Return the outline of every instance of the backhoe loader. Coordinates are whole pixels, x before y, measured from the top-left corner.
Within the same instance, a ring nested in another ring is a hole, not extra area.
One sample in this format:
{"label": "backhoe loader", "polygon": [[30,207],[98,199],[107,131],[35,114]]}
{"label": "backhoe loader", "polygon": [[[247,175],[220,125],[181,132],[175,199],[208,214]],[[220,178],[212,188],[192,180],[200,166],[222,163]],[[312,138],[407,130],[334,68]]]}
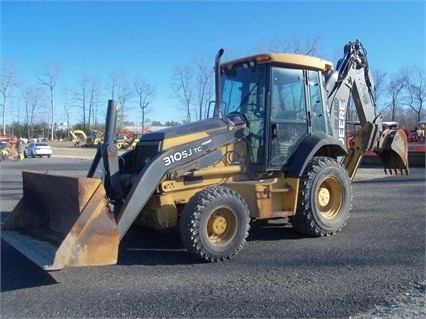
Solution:
{"label": "backhoe loader", "polygon": [[99,130],[94,129],[90,129],[89,135],[87,137],[84,144],[81,145],[84,147],[96,147],[103,142],[104,136],[104,132]]}
{"label": "backhoe loader", "polygon": [[87,136],[83,130],[73,130],[75,131],[70,131],[70,133],[73,138],[74,142],[75,142],[74,147],[80,146],[80,142],[84,143],[81,145],[84,145],[85,144],[87,140]]}
{"label": "backhoe loader", "polygon": [[[351,207],[352,191],[351,184],[365,151],[375,151],[383,162],[385,172],[408,174],[406,135],[401,131],[383,130],[381,115],[376,112],[373,83],[365,49],[359,40],[345,44],[343,57],[334,68],[331,62],[311,56],[272,53],[256,55],[221,63],[222,49],[217,53],[215,61],[215,100],[208,119],[169,128],[143,135],[135,148],[119,156],[114,141],[117,108],[115,101],[109,100],[103,144],[99,146],[86,177],[77,178],[23,171],[23,197],[3,224],[2,237],[47,270],[73,266],[116,264],[120,241],[133,223],[139,223],[157,230],[178,226],[182,241],[189,253],[200,260],[210,262],[226,260],[236,255],[244,246],[252,220],[266,220],[286,217],[295,229],[309,236],[328,236],[340,231],[347,221]],[[347,108],[351,97],[354,102],[361,126],[347,148],[346,137]]]}

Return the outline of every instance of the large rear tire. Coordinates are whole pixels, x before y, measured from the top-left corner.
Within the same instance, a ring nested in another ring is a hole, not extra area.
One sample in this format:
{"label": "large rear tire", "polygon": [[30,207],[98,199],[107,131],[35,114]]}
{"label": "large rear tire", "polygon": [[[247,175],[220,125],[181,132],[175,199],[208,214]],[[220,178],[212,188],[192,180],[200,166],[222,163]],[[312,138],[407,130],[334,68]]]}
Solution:
{"label": "large rear tire", "polygon": [[313,157],[307,166],[301,179],[299,194],[297,214],[289,219],[295,229],[305,234],[316,236],[326,236],[335,234],[337,231],[341,231],[349,216],[352,198],[352,189],[351,182],[347,173],[343,166],[338,163],[335,159],[327,157]]}
{"label": "large rear tire", "polygon": [[248,207],[243,198],[233,190],[222,186],[216,186],[214,187],[205,189],[195,194],[189,201],[182,212],[180,222],[180,232],[183,243],[189,252],[200,260],[211,262],[225,260],[237,255],[245,243],[248,235],[249,225],[250,220]]}

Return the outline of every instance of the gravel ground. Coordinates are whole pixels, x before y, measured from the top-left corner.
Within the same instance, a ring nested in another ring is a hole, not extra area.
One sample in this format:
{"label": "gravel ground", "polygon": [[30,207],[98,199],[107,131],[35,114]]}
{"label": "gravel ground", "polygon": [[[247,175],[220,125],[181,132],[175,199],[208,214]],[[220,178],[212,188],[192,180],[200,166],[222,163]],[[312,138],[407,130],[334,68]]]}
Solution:
{"label": "gravel ground", "polygon": [[[386,300],[380,305],[376,305],[376,308],[370,312],[350,317],[352,319],[392,318],[399,319],[409,319],[426,318],[426,305],[425,282],[414,283],[410,290],[393,297]],[[367,180],[373,178],[378,178],[383,175],[382,169],[360,168],[357,173],[355,180]]]}
{"label": "gravel ground", "polygon": [[[426,318],[426,305],[425,282],[413,284],[411,289],[389,299],[384,301],[382,305],[376,305],[376,308],[370,312],[351,317],[351,319],[392,318],[405,319]],[[360,168],[356,175],[355,180],[365,180],[373,178],[379,178],[384,175],[382,170],[374,167],[374,169],[368,168]],[[71,146],[70,142],[65,142],[61,143],[55,143],[52,146],[59,149],[58,155],[66,151],[59,148],[66,148]],[[86,150],[83,152],[89,153],[87,157],[90,159],[95,150]],[[79,149],[74,149],[74,156],[78,153]]]}
{"label": "gravel ground", "polygon": [[381,305],[376,305],[376,308],[370,312],[351,317],[351,319],[363,319],[382,318],[409,319],[426,318],[425,287],[425,282],[416,284],[408,291],[387,300]]}
{"label": "gravel ground", "polygon": [[[365,313],[350,317],[351,319],[392,318],[411,319],[422,318],[426,318],[426,305],[425,282],[412,283],[411,289],[387,299],[381,304],[376,305],[375,309]],[[80,157],[83,159],[91,159],[96,151],[96,149],[92,149],[72,148],[71,154],[64,149],[70,147],[70,142],[64,142],[60,143],[52,143],[55,149],[54,152],[58,157]],[[379,178],[384,175],[382,169],[376,168],[372,169],[367,167],[363,167],[358,170],[355,180],[367,180],[373,178]]]}

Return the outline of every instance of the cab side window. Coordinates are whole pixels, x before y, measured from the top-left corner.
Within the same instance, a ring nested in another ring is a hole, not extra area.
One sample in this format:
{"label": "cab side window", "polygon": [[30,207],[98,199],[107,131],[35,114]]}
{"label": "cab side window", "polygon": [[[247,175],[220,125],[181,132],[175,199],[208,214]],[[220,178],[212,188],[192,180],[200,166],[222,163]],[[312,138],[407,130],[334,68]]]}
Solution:
{"label": "cab side window", "polygon": [[324,106],[321,88],[322,83],[320,81],[320,73],[313,71],[308,71],[308,84],[309,90],[311,111],[310,112],[310,116],[312,128],[312,133],[322,132],[326,132],[326,117],[327,117]]}

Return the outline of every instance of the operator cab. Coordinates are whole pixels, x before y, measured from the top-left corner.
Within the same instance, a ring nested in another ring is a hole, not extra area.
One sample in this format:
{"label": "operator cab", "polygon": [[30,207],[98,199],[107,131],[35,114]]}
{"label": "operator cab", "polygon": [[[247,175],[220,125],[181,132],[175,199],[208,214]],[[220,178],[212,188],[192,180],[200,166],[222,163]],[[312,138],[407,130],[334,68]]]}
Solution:
{"label": "operator cab", "polygon": [[[252,170],[265,171],[284,170],[290,159],[303,139],[309,135],[330,132],[323,79],[324,61],[316,58],[285,54],[270,54],[251,57],[241,60],[230,62],[222,65],[221,83],[222,95],[221,116],[234,119],[237,113],[246,120],[250,132],[249,137],[249,143],[250,165]],[[318,60],[322,61],[319,68]]]}

